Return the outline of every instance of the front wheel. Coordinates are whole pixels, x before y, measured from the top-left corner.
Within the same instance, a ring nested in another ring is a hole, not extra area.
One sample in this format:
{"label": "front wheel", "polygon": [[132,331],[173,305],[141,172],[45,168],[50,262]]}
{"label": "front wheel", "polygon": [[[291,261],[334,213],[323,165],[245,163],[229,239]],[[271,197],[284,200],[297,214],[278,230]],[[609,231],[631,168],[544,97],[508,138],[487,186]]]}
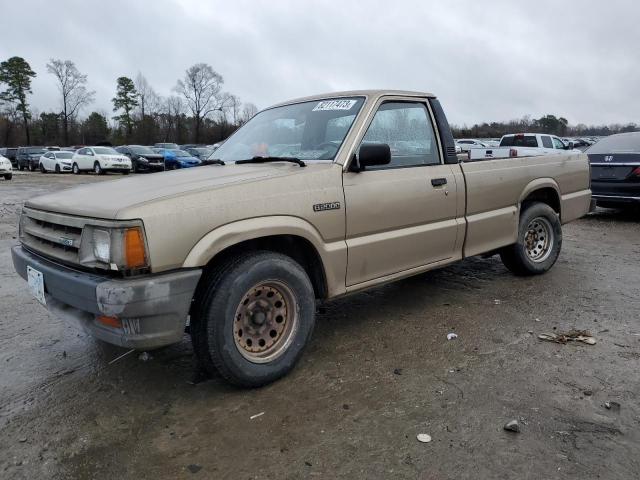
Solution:
{"label": "front wheel", "polygon": [[40,162],[39,166],[40,172],[44,174],[47,173],[47,172],[44,166]]}
{"label": "front wheel", "polygon": [[12,175],[11,173],[9,174],[5,174],[4,177],[5,180],[10,180],[12,179]]}
{"label": "front wheel", "polygon": [[78,175],[80,174],[80,170],[78,165],[77,163],[73,163],[72,170],[73,174]]}
{"label": "front wheel", "polygon": [[56,164],[55,167],[55,173],[60,175],[61,171],[59,164]]}
{"label": "front wheel", "polygon": [[295,366],[311,336],[315,320],[315,299],[313,287],[304,269],[290,257],[272,252],[255,252],[234,259],[203,279],[194,303],[191,327],[192,343],[200,365],[210,374],[217,370],[229,382],[242,387],[259,387],[275,381],[286,374]]}
{"label": "front wheel", "polygon": [[94,164],[94,172],[99,175],[101,175],[105,174],[105,172],[98,161],[97,160]]}
{"label": "front wheel", "polygon": [[562,244],[562,229],[558,214],[548,205],[536,202],[523,207],[520,217],[517,242],[501,250],[500,255],[505,266],[515,274],[523,276],[541,274],[547,272],[555,263],[560,253]]}

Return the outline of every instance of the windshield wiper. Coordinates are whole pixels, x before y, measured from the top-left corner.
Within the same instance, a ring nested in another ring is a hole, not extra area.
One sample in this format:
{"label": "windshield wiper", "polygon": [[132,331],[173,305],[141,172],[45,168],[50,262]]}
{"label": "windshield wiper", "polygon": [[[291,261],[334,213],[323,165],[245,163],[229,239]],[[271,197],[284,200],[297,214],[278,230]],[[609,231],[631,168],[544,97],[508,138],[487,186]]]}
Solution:
{"label": "windshield wiper", "polygon": [[211,164],[220,165],[226,165],[226,164],[223,160],[217,159],[207,159],[201,161],[201,165],[213,165]]}
{"label": "windshield wiper", "polygon": [[250,159],[239,160],[235,162],[236,164],[259,163],[265,163],[282,161],[286,162],[295,163],[301,167],[305,167],[306,163],[298,158],[292,157],[285,157],[271,156],[263,157],[255,156]]}

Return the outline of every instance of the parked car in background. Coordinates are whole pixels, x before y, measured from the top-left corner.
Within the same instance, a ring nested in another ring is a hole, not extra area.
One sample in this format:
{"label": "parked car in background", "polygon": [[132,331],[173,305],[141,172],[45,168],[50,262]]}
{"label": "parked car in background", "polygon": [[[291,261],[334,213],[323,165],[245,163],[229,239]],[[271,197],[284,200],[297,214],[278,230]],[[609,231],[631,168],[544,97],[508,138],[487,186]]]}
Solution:
{"label": "parked car in background", "polygon": [[39,168],[42,173],[51,172],[60,173],[67,172],[71,172],[72,166],[73,152],[63,151],[51,151],[47,152],[40,157]]}
{"label": "parked car in background", "polygon": [[13,168],[17,167],[16,157],[17,151],[19,149],[15,148],[8,147],[6,148],[0,148],[0,154],[11,161]]}
{"label": "parked car in background", "polygon": [[591,187],[593,196],[598,206],[619,208],[620,207],[640,207],[640,131],[613,135],[603,138],[586,150],[591,166]]}
{"label": "parked car in background", "polygon": [[217,142],[211,145],[207,145],[208,148],[211,148],[215,150],[221,146],[224,142],[224,140],[220,142]]}
{"label": "parked car in background", "polygon": [[39,164],[40,158],[47,150],[43,147],[35,147],[19,147],[16,156],[17,166],[20,171],[26,169],[34,171],[38,168]]}
{"label": "parked car in background", "polygon": [[472,148],[484,148],[488,146],[484,143],[478,140],[472,139],[458,139],[455,144],[459,146],[463,152],[467,152]]}
{"label": "parked car in background", "polygon": [[74,153],[72,163],[72,170],[74,174],[78,174],[84,171],[93,171],[97,174],[104,174],[110,171],[121,173],[125,175],[129,174],[132,166],[129,158],[119,153],[114,149],[110,147],[95,146],[97,147],[85,147],[80,149]]}
{"label": "parked car in background", "polygon": [[134,145],[119,146],[114,150],[128,157],[132,163],[132,169],[134,173],[149,172],[165,171],[164,159],[163,155],[156,152],[148,146]]}
{"label": "parked car in background", "polygon": [[201,161],[208,159],[215,150],[215,149],[207,147],[191,147],[184,150]]}
{"label": "parked car in background", "polygon": [[43,147],[48,151],[60,151],[61,149],[61,147],[57,146],[45,146],[47,147]]}
{"label": "parked car in background", "polygon": [[175,143],[155,143],[154,146],[155,148],[159,148],[173,150],[179,150],[180,147]]}
{"label": "parked car in background", "polygon": [[201,164],[201,160],[185,151],[181,150],[164,149],[163,153],[166,170],[194,167]]}
{"label": "parked car in background", "polygon": [[3,176],[5,180],[11,180],[12,178],[12,171],[13,169],[11,161],[9,159],[2,155],[0,155],[0,176]]}
{"label": "parked car in background", "polygon": [[495,147],[487,149],[479,148],[470,149],[469,154],[469,160],[476,160],[494,158],[501,158],[549,155],[567,153],[567,150],[577,153],[582,153],[578,150],[574,150],[572,144],[566,145],[559,137],[545,134],[526,133],[506,134],[501,138],[499,147]]}

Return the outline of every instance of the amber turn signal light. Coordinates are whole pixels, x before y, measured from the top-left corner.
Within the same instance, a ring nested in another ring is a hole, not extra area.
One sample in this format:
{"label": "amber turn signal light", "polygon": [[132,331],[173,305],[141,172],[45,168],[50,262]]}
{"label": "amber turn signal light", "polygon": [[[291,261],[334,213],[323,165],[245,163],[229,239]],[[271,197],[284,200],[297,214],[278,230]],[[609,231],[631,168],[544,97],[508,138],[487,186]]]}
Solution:
{"label": "amber turn signal light", "polygon": [[104,325],[115,328],[122,328],[122,325],[121,320],[116,317],[102,316],[97,316],[96,318],[98,322],[103,324]]}
{"label": "amber turn signal light", "polygon": [[140,268],[146,266],[146,258],[144,241],[142,231],[140,227],[133,227],[131,228],[127,228],[125,232],[125,259],[127,268]]}

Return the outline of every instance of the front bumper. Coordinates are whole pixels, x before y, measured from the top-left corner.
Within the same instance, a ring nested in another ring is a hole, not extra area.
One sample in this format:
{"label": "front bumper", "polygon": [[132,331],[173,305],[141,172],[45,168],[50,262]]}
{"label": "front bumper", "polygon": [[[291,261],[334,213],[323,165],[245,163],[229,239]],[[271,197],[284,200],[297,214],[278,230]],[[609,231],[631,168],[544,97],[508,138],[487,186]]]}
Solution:
{"label": "front bumper", "polygon": [[[32,253],[21,246],[14,246],[11,251],[15,270],[22,278],[27,279],[27,265],[43,273],[47,307],[54,314],[77,324],[94,337],[119,346],[143,350],[157,348],[180,341],[183,335],[192,299],[201,273],[201,269],[187,269],[166,273],[146,275],[138,278],[119,279],[75,270],[60,265]],[[114,317],[121,323],[120,327],[107,325],[97,320],[99,316]]]}

